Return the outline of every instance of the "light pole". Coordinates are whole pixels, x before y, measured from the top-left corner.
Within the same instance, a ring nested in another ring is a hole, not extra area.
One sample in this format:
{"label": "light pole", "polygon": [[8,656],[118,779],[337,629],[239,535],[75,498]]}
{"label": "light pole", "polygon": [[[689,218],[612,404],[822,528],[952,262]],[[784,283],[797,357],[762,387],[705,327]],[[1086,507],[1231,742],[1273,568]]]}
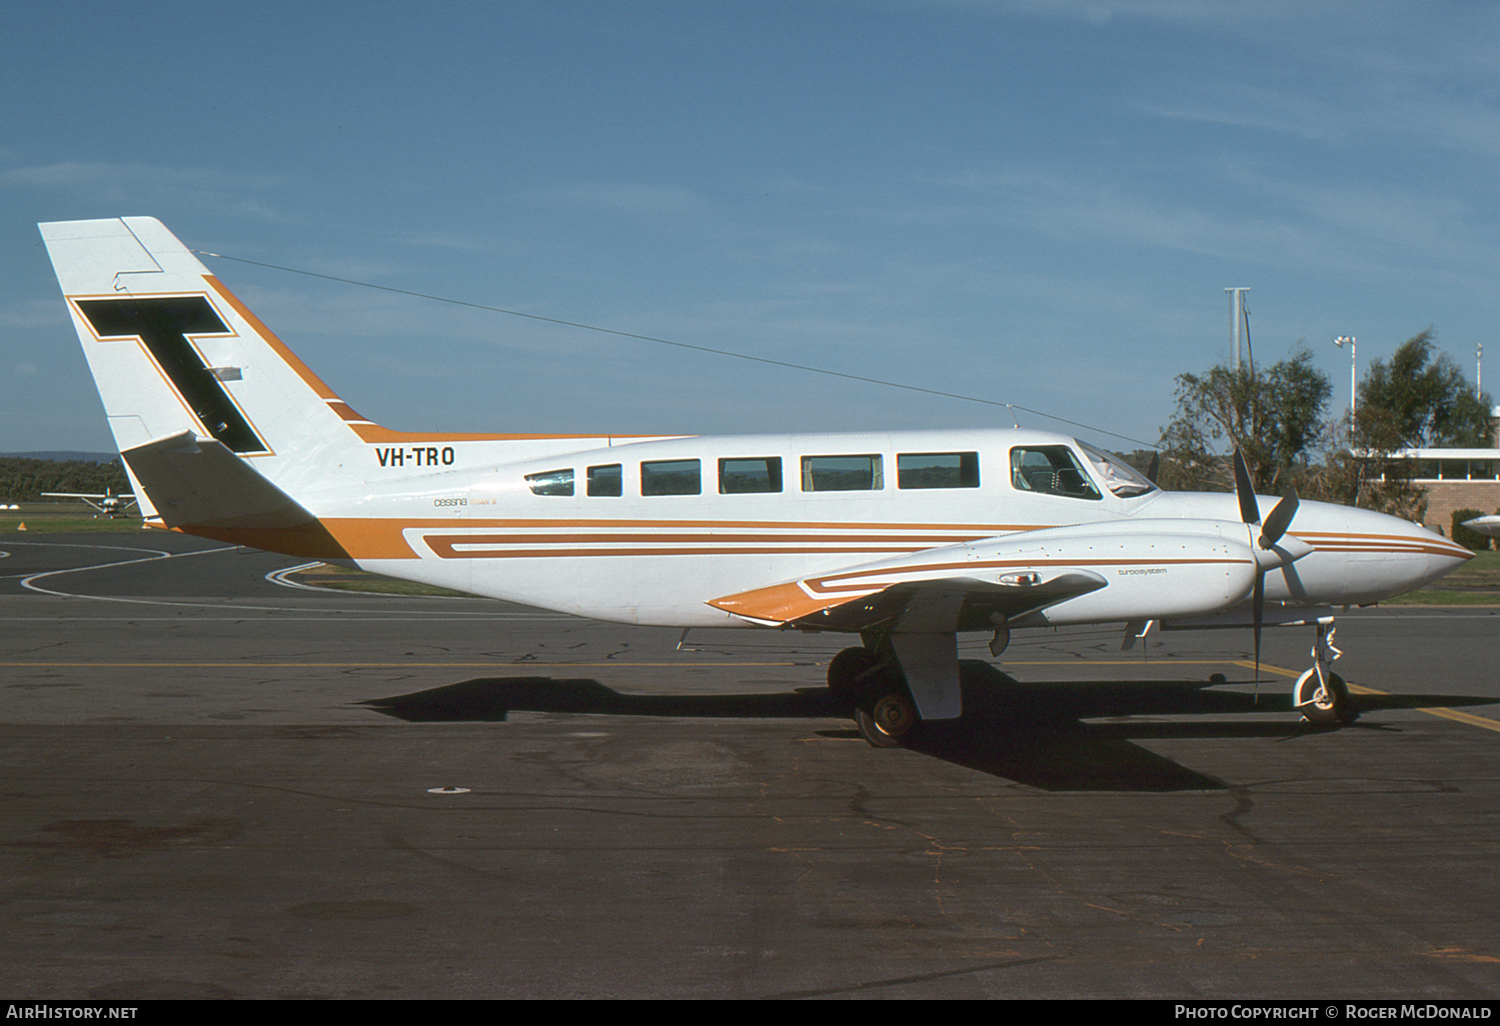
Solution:
{"label": "light pole", "polygon": [[1230,294],[1231,342],[1232,349],[1231,368],[1235,373],[1239,371],[1240,365],[1241,333],[1244,315],[1243,310],[1243,293],[1249,291],[1248,287],[1225,288],[1225,292]]}
{"label": "light pole", "polygon": [[1341,336],[1332,340],[1336,346],[1342,349],[1345,343],[1349,345],[1351,360],[1351,409],[1350,418],[1352,431],[1356,410],[1356,377],[1357,373],[1356,358],[1356,340],[1354,336]]}

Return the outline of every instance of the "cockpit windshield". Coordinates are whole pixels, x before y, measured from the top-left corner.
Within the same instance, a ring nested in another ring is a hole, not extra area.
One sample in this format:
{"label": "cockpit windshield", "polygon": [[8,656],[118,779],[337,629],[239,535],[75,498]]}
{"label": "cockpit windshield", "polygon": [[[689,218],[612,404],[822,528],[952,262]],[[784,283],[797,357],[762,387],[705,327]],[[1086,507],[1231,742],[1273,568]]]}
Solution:
{"label": "cockpit windshield", "polygon": [[1078,447],[1088,456],[1097,477],[1115,495],[1121,497],[1134,497],[1157,490],[1157,486],[1131,467],[1120,457],[1078,440]]}

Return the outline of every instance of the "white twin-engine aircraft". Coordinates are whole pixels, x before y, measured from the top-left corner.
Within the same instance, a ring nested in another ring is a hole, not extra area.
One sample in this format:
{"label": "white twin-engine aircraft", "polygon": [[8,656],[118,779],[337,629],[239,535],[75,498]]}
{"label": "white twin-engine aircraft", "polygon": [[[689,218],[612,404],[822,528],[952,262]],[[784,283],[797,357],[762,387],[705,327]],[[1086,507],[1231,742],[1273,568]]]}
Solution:
{"label": "white twin-engine aircraft", "polygon": [[129,507],[136,503],[135,496],[118,496],[108,489],[106,493],[77,493],[45,492],[41,493],[42,497],[57,498],[68,498],[80,500],[98,513],[113,517],[127,515]]}
{"label": "white twin-engine aircraft", "polygon": [[1127,644],[1150,627],[1247,626],[1267,624],[1316,624],[1315,664],[1295,685],[1293,702],[1309,719],[1337,721],[1348,716],[1346,689],[1331,671],[1333,607],[1376,602],[1433,581],[1471,556],[1466,549],[1411,523],[1361,509],[1255,496],[1241,461],[1238,494],[1165,493],[1116,457],[1064,435],[1019,429],[697,437],[401,433],[377,426],[346,405],[154,218],[42,223],[40,227],[146,521],[187,533],[307,558],[344,561],[386,575],[603,620],[687,628],[753,626],[848,632],[862,641],[830,662],[828,685],[853,703],[861,730],[874,745],[897,745],[921,722],[961,715],[961,679],[956,634],[986,631],[997,656],[1015,628],[1123,622]]}

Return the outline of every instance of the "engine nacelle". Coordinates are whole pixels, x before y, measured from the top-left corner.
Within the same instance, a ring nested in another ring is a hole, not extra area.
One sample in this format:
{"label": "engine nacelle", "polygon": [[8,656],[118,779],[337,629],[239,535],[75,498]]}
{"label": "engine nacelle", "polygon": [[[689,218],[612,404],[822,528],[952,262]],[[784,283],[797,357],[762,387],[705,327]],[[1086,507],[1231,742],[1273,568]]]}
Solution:
{"label": "engine nacelle", "polygon": [[1046,579],[1070,572],[1093,573],[1105,579],[1105,586],[1015,618],[1010,626],[1021,627],[1207,615],[1240,603],[1251,591],[1259,568],[1244,525],[1226,522],[1181,520],[1081,525],[1035,531],[969,547],[977,564],[990,566],[999,577],[1016,574],[1019,566]]}

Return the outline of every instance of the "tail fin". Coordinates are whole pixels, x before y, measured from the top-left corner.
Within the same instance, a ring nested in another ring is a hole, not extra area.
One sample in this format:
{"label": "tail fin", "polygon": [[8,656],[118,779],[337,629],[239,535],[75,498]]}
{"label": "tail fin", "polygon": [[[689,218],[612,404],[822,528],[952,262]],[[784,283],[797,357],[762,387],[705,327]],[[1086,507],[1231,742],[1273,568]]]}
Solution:
{"label": "tail fin", "polygon": [[[282,499],[306,513],[320,491],[452,470],[466,470],[613,444],[606,435],[411,433],[390,431],[358,415],[252,314],[178,239],[153,217],[46,223],[39,225],[144,517],[177,527],[206,523],[227,531],[226,518],[239,528],[307,532],[313,529],[284,523],[292,513]],[[189,501],[189,493],[226,485],[237,490],[236,504],[203,521],[183,521],[185,509],[207,514],[215,505]],[[269,494],[252,480],[258,473],[281,498],[264,509]],[[206,474],[196,485],[180,475]],[[299,533],[298,554],[308,547]]]}
{"label": "tail fin", "polygon": [[185,433],[220,443],[229,451],[250,459],[261,474],[289,491],[306,482],[326,482],[329,469],[347,461],[338,457],[365,446],[359,428],[382,430],[354,413],[238,300],[156,219],[143,217],[41,224],[40,228],[120,451]]}

